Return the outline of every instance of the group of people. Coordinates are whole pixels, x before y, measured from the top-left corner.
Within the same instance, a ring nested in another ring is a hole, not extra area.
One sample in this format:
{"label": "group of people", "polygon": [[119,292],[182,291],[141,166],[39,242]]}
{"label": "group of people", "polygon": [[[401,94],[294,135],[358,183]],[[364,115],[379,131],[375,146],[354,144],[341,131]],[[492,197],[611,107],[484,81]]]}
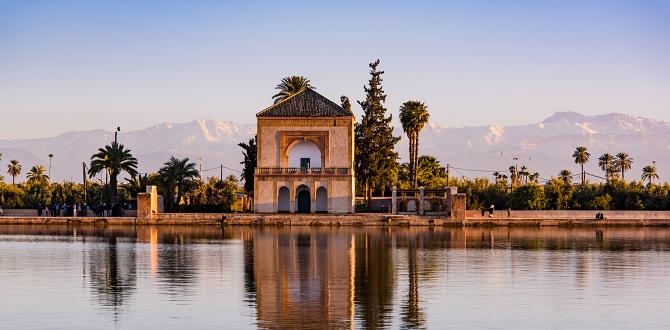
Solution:
{"label": "group of people", "polygon": [[111,204],[104,203],[90,206],[84,203],[75,203],[71,204],[61,203],[52,203],[47,206],[39,203],[36,209],[38,216],[67,217],[75,217],[82,216],[80,217],[93,216],[98,217],[123,216],[124,210],[131,207],[128,205],[115,203]]}

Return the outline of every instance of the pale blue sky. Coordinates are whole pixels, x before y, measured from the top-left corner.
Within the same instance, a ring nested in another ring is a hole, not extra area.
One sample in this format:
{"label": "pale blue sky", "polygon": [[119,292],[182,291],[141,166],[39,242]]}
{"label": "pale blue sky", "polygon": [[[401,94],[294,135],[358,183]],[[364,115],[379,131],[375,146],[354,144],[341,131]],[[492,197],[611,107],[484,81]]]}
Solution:
{"label": "pale blue sky", "polygon": [[353,100],[362,100],[370,60],[381,58],[388,99],[387,105],[396,118],[399,105],[410,98],[427,102],[434,122],[449,126],[466,126],[492,123],[511,124],[537,122],[556,111],[575,111],[587,114],[620,112],[670,121],[670,1],[448,1],[362,2],[168,1],[58,1],[0,0],[0,139],[52,136],[68,130],[121,127],[125,130],[139,129],[161,122],[180,122],[204,118],[254,124],[254,114],[271,103],[274,87],[283,76],[298,74],[309,77],[319,92],[337,102],[343,93]]}

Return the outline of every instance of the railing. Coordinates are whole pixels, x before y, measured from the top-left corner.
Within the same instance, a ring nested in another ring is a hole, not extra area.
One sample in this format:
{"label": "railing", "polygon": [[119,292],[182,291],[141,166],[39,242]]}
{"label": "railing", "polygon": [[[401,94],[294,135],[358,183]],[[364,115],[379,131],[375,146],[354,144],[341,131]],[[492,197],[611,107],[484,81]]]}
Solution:
{"label": "railing", "polygon": [[255,174],[260,175],[350,175],[352,171],[348,168],[258,168],[258,166],[255,170]]}

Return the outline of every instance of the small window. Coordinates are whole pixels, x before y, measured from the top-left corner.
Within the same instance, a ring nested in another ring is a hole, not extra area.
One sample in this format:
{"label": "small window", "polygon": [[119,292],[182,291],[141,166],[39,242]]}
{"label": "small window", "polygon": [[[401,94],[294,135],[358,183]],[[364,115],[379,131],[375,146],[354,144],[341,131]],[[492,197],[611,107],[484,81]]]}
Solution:
{"label": "small window", "polygon": [[310,158],[300,158],[300,164],[301,168],[310,168]]}

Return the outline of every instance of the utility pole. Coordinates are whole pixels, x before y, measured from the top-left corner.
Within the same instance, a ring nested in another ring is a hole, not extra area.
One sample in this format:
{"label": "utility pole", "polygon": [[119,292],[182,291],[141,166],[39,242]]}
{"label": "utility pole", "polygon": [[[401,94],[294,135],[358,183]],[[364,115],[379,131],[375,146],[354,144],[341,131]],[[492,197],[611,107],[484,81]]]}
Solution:
{"label": "utility pole", "polygon": [[450,184],[450,164],[447,164],[446,170],[447,186],[448,188]]}
{"label": "utility pole", "polygon": [[199,157],[199,172],[202,177],[202,164],[203,158],[201,157]]}
{"label": "utility pole", "polygon": [[84,162],[82,162],[82,171],[84,187],[84,204],[87,204],[87,184],[86,167],[86,163]]}
{"label": "utility pole", "polygon": [[115,137],[114,141],[116,145],[117,142],[117,135],[119,131],[120,133],[120,127],[117,127],[117,128],[115,132]]}
{"label": "utility pole", "polygon": [[220,167],[220,180],[223,181],[223,164],[221,164]]}

